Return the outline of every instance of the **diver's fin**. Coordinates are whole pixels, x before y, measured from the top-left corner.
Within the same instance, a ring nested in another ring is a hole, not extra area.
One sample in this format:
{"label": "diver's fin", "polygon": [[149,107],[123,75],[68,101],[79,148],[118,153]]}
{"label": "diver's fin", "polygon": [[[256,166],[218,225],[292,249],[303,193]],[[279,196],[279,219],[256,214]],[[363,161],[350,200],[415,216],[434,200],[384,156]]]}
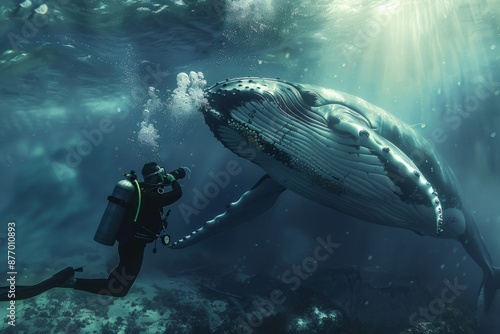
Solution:
{"label": "diver's fin", "polygon": [[227,210],[213,219],[206,222],[203,226],[181,239],[171,244],[170,248],[177,249],[187,247],[200,241],[217,233],[253,219],[259,216],[273,206],[279,196],[286,188],[274,180],[270,176],[265,175],[248,191],[243,194],[239,200],[227,206]]}
{"label": "diver's fin", "polygon": [[0,287],[0,301],[19,300],[30,298],[38,295],[44,292],[53,288],[60,287],[69,279],[74,276],[74,272],[83,271],[83,268],[78,268],[68,267],[58,272],[51,277],[37,284],[30,286],[22,286],[16,285],[14,293],[10,292],[10,287],[6,286]]}

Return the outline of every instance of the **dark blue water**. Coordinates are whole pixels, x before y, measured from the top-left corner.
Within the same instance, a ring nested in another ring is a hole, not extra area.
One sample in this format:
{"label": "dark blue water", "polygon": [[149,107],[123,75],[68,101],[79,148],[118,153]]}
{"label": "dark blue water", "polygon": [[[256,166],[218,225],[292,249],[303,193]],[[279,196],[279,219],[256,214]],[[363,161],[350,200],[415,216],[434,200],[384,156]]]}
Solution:
{"label": "dark blue water", "polygon": [[[16,224],[16,264],[19,284],[33,284],[67,266],[84,266],[82,277],[104,277],[117,262],[116,249],[95,243],[92,237],[107,203],[106,198],[124,171],[140,171],[144,163],[154,159],[171,170],[185,165],[192,170],[191,178],[182,180],[184,195],[172,208],[169,233],[176,240],[222,212],[265,173],[261,169],[224,148],[212,135],[196,108],[201,89],[225,78],[244,76],[274,77],[336,89],[364,98],[410,124],[446,158],[459,180],[465,202],[471,207],[495,263],[499,263],[500,216],[497,207],[500,183],[500,71],[499,2],[495,0],[417,1],[314,1],[258,0],[162,1],[48,1],[46,14],[35,13],[43,3],[35,1],[25,8],[10,0],[0,4],[0,172],[3,177],[0,206],[3,223],[0,232],[1,251],[7,253],[7,222]],[[286,191],[273,208],[258,219],[180,251],[161,247],[154,256],[148,246],[143,270],[127,298],[99,303],[82,293],[59,289],[17,304],[16,328],[9,326],[2,307],[2,331],[9,332],[30,327],[29,333],[116,333],[235,333],[244,329],[258,333],[402,333],[471,333],[475,301],[482,273],[457,242],[426,237],[360,222]],[[300,288],[295,290],[278,278],[313,254],[319,238],[329,237],[340,245],[330,257],[300,281]],[[195,206],[196,194],[212,181],[210,172],[224,171],[233,159],[242,168],[204,207],[188,214],[182,208]],[[447,285],[443,281],[456,279],[465,287],[455,299],[414,327],[411,316],[421,308],[439,307],[432,303]],[[498,299],[487,321],[492,334],[500,327],[494,319],[499,310]],[[275,289],[284,293],[281,299],[271,294]]]}

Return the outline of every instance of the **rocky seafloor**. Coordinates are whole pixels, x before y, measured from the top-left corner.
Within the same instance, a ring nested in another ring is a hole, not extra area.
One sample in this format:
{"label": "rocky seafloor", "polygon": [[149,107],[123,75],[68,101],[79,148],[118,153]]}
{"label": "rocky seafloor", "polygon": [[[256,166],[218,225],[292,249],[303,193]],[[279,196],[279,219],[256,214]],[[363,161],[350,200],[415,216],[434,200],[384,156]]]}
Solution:
{"label": "rocky seafloor", "polygon": [[140,277],[126,297],[121,299],[97,296],[79,291],[64,289],[55,289],[32,299],[17,302],[16,327],[7,326],[5,321],[0,329],[1,333],[128,333],[243,333],[275,333],[312,334],[316,333],[341,334],[359,333],[388,334],[448,334],[473,333],[473,320],[470,311],[452,303],[444,306],[440,314],[427,321],[422,318],[411,323],[409,316],[423,305],[427,305],[435,297],[416,286],[377,286],[374,281],[366,282],[357,268],[346,268],[319,272],[299,286],[284,285],[281,280],[267,274],[249,276],[240,271],[220,272],[201,268],[197,271],[179,273],[175,276],[155,277]]}

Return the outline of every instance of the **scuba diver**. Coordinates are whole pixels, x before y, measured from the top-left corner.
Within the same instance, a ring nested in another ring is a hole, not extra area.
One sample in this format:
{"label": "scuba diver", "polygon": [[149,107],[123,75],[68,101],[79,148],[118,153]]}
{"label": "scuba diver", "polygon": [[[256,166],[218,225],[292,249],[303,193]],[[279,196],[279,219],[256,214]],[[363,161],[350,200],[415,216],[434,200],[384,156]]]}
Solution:
{"label": "scuba diver", "polygon": [[[92,279],[82,278],[74,278],[74,273],[83,269],[68,267],[41,283],[31,286],[16,286],[15,298],[8,296],[9,287],[0,287],[0,301],[15,300],[29,298],[56,287],[71,288],[97,294],[118,297],[126,296],[140,271],[146,244],[155,242],[153,253],[156,253],[156,241],[160,239],[165,246],[169,242],[169,238],[165,231],[168,224],[166,220],[170,211],[164,215],[163,208],[179,200],[182,195],[182,189],[177,180],[186,177],[186,171],[190,172],[188,168],[183,167],[168,173],[154,161],[144,164],[142,171],[144,182],[138,183],[134,171],[123,175],[127,178],[117,183],[112,195],[108,197],[108,205],[97,230],[94,238],[97,242],[111,246],[118,240],[119,263],[107,278]],[[171,191],[165,191],[164,186],[171,186]]]}

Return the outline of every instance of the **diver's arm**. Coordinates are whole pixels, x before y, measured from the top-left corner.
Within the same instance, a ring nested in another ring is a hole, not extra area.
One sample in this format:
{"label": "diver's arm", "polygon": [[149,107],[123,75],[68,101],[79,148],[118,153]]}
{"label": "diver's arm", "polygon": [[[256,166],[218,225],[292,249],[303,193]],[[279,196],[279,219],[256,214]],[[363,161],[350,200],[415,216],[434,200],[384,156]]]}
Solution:
{"label": "diver's arm", "polygon": [[159,207],[163,207],[171,204],[175,202],[181,198],[182,194],[182,190],[180,185],[177,181],[173,181],[170,185],[173,189],[170,191],[166,191],[161,194],[155,191],[150,193],[148,197],[149,197],[148,201],[151,203],[154,203],[154,206]]}
{"label": "diver's arm", "polygon": [[177,180],[186,177],[186,171],[182,168],[178,169],[173,171],[167,174],[167,178],[169,179],[172,190],[168,192],[161,194],[157,194],[157,200],[158,204],[162,206],[166,206],[171,204],[180,199],[182,195],[182,189],[180,185]]}
{"label": "diver's arm", "polygon": [[182,194],[182,189],[178,181],[173,181],[171,184],[172,190],[164,193],[158,196],[161,198],[159,199],[162,206],[166,206],[171,204],[175,202],[181,198]]}

